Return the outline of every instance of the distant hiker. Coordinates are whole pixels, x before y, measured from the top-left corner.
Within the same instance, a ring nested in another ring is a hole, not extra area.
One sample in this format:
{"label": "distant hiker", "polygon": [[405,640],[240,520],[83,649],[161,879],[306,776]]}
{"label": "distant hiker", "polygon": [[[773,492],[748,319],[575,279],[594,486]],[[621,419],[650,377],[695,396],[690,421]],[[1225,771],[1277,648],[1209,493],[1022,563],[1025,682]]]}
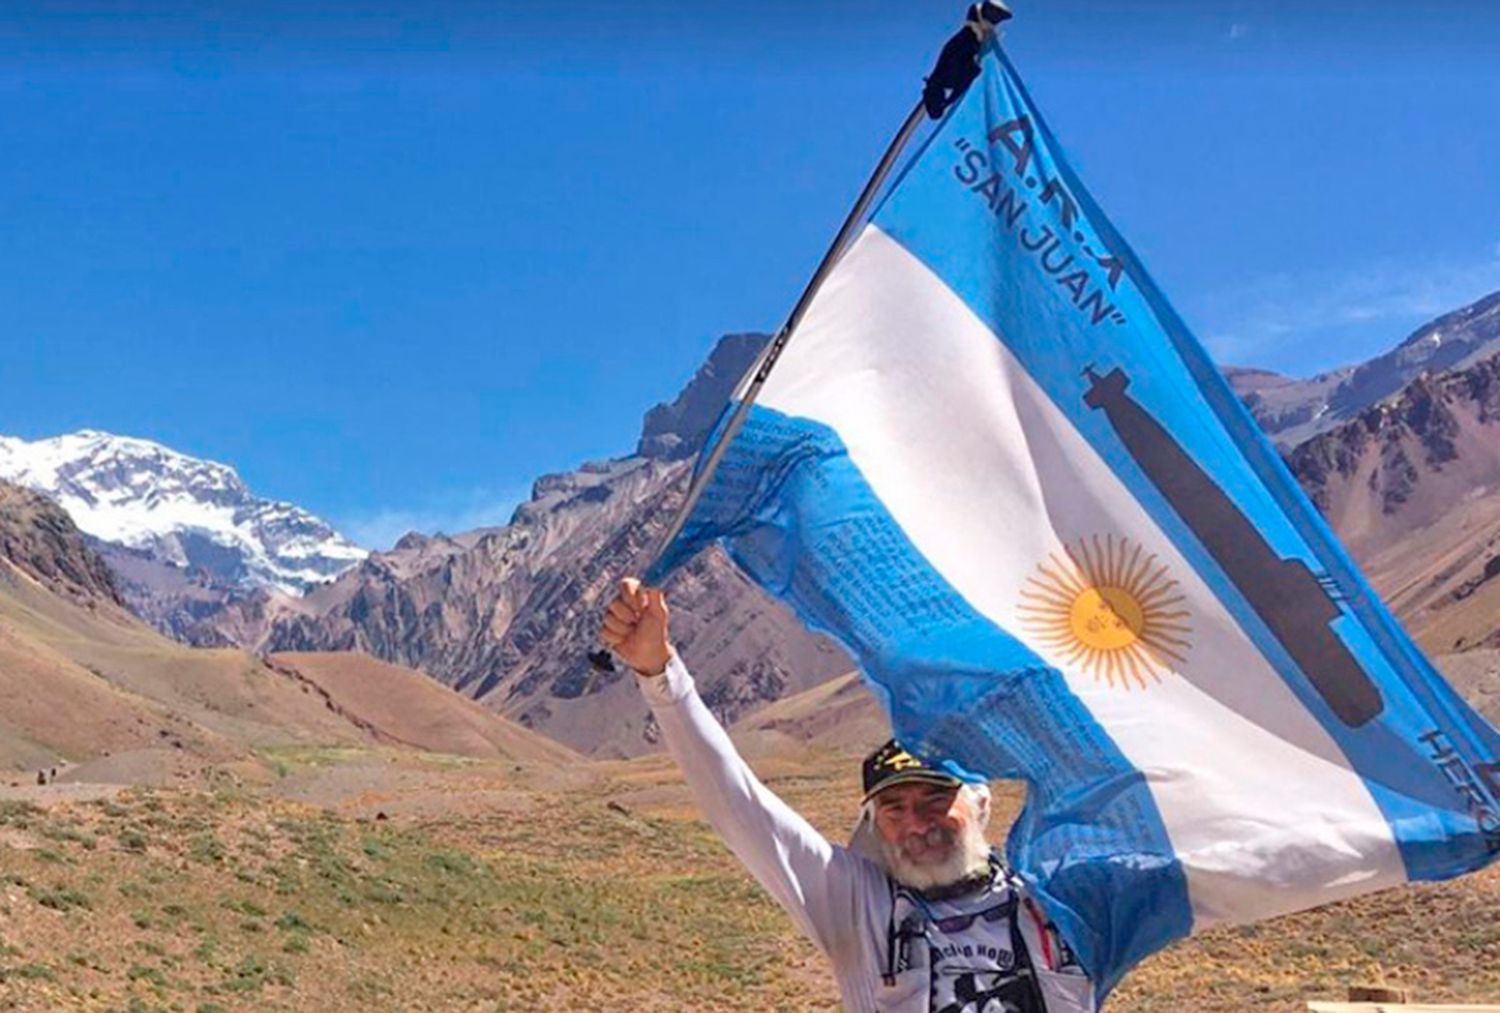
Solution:
{"label": "distant hiker", "polygon": [[45,770],[39,770],[37,774],[36,784],[40,786],[48,784],[47,783]]}
{"label": "distant hiker", "polygon": [[1096,1009],[1093,986],[1052,924],[989,847],[983,833],[991,811],[988,786],[968,783],[923,762],[890,741],[863,761],[863,805],[849,848],[833,845],[758,780],[704,704],[668,637],[668,610],[662,592],[624,580],[603,622],[602,639],[634,670],[666,744],[706,817],[752,874],[832,962],[845,1007],[856,1013],[1085,1013]]}

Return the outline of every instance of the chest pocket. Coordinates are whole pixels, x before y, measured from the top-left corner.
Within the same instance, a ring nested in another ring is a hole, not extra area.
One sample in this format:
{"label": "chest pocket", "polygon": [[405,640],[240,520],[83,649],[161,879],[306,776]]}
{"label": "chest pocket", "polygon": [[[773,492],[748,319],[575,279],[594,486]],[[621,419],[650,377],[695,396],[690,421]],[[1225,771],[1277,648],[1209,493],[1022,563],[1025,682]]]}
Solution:
{"label": "chest pocket", "polygon": [[929,927],[932,1013],[1046,1013],[1030,956],[1018,922],[1018,900],[1013,891],[998,902],[980,910],[933,918]]}
{"label": "chest pocket", "polygon": [[1046,1013],[1029,969],[1004,970],[947,966],[933,974],[931,1007],[932,1013]]}

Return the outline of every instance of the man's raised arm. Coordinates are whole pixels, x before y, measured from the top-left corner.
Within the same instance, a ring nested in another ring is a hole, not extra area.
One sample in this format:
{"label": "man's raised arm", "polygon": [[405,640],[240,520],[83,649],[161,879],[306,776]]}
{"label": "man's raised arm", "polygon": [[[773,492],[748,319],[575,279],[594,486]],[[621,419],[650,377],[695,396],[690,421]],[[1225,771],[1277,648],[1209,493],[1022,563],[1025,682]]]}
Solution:
{"label": "man's raised arm", "polygon": [[663,739],[706,818],[753,875],[813,941],[830,954],[854,937],[856,880],[864,871],[858,858],[834,846],[759,781],[696,692],[692,678],[669,643],[667,603],[661,590],[644,588],[634,579],[625,579],[605,618],[601,637],[638,675],[638,682],[660,726]]}

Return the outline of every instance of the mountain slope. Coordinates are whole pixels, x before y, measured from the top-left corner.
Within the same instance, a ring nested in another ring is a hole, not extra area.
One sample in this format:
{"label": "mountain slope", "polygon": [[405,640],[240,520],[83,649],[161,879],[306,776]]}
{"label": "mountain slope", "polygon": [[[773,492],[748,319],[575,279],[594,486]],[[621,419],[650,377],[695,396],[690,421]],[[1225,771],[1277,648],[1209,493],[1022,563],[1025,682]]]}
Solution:
{"label": "mountain slope", "polygon": [[876,698],[865,685],[857,671],[838,676],[808,690],[776,701],[736,722],[730,730],[735,741],[747,755],[793,756],[799,748],[808,747],[862,759],[891,736],[889,721]]}
{"label": "mountain slope", "polygon": [[1292,447],[1357,416],[1381,400],[1396,394],[1420,375],[1464,368],[1500,351],[1500,291],[1437,319],[1416,330],[1395,348],[1364,363],[1297,380],[1261,370],[1233,368],[1224,370],[1228,380],[1270,436],[1282,447]]}
{"label": "mountain slope", "polygon": [[[138,776],[144,768],[165,772],[182,766],[250,759],[255,749],[291,745],[402,745],[560,763],[565,752],[409,670],[383,665],[376,672],[341,659],[331,665],[316,658],[295,660],[293,669],[266,663],[238,649],[195,650],[165,638],[123,609],[106,571],[60,508],[35,493],[0,484],[0,767],[47,767],[112,758]],[[379,685],[380,706],[369,701],[369,685]]]}
{"label": "mountain slope", "polygon": [[81,534],[70,518],[39,493],[0,481],[0,557],[56,594],[87,605],[98,603],[121,606],[125,603],[112,572],[96,554],[89,551]]}
{"label": "mountain slope", "polygon": [[359,652],[277,654],[266,659],[267,666],[308,686],[330,707],[367,732],[378,743],[482,759],[511,758],[566,763],[582,759],[571,750],[498,715],[411,669],[385,663]]}
{"label": "mountain slope", "polygon": [[1499,355],[1445,375],[1419,377],[1396,397],[1295,448],[1286,458],[1293,472],[1377,588],[1426,649],[1440,653],[1500,642],[1500,500],[1500,359]]}

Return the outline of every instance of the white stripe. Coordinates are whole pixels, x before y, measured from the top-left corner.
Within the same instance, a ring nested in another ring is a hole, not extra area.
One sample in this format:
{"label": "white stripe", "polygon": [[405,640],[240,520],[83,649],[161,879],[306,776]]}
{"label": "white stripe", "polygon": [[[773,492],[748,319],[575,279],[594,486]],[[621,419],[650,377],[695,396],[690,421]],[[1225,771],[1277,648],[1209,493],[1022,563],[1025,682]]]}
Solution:
{"label": "white stripe", "polygon": [[[1063,670],[1070,686],[1149,783],[1174,846],[1186,869],[1196,925],[1264,917],[1405,881],[1404,868],[1385,819],[1333,740],[1300,703],[1117,477],[991,331],[943,282],[887,235],[870,225],[830,277],[767,383],[759,402],[771,409],[825,423],[837,431],[862,474],[917,548],[972,606]],[[1017,608],[1040,563],[1079,538],[1125,536],[1166,563],[1191,615],[1191,646],[1181,670],[1144,689],[1113,688],[1021,621]]]}

